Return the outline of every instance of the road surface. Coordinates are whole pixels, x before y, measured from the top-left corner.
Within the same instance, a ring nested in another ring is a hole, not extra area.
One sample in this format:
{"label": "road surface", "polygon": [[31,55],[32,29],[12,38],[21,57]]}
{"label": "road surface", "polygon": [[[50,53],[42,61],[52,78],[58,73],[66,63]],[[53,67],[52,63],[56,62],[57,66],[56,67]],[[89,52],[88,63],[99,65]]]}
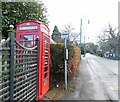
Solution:
{"label": "road surface", "polygon": [[74,78],[73,76],[72,83],[76,87],[75,90],[72,92],[67,94],[60,99],[61,100],[104,100],[112,102],[114,100],[118,100],[118,61],[116,60],[112,60],[100,57],[95,56],[90,54],[86,54],[86,56],[82,58],[80,65],[80,68]]}

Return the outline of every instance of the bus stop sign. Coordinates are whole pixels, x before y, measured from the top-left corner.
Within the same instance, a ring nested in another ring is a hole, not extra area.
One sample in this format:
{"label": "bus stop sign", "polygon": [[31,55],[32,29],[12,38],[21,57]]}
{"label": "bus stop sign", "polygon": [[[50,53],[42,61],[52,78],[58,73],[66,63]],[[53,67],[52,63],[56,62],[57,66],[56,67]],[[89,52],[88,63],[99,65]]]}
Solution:
{"label": "bus stop sign", "polygon": [[69,33],[68,32],[65,32],[61,33],[61,38],[66,38],[66,40],[69,36]]}

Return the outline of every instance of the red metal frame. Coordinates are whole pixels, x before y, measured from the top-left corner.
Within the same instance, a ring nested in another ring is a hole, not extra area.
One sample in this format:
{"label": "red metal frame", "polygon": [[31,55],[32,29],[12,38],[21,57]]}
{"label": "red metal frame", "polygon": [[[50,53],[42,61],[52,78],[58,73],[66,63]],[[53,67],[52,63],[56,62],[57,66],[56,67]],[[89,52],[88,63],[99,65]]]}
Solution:
{"label": "red metal frame", "polygon": [[50,79],[49,81],[50,74],[49,76],[50,68],[50,37],[49,33],[50,31],[48,27],[48,26],[43,23],[36,21],[32,21],[28,20],[30,21],[25,21],[20,23],[16,25],[16,40],[20,42],[21,42],[21,37],[21,36],[25,38],[23,39],[26,39],[25,36],[27,37],[28,35],[28,39],[26,40],[22,40],[22,42],[26,43],[27,42],[31,42],[29,41],[33,42],[33,45],[27,47],[31,47],[35,46],[34,43],[34,39],[28,41],[28,40],[31,34],[32,35],[36,35],[39,39],[39,54],[38,59],[39,57],[38,62],[39,62],[38,65],[38,99],[39,101],[48,90],[49,88],[49,83]]}

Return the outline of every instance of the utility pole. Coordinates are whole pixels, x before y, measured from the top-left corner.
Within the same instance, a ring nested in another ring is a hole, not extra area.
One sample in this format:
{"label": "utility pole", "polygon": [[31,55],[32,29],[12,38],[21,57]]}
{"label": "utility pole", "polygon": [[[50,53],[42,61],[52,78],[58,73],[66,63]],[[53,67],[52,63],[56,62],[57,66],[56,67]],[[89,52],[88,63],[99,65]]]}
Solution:
{"label": "utility pole", "polygon": [[84,37],[84,56],[85,58],[86,50],[85,39],[85,35]]}
{"label": "utility pole", "polygon": [[67,67],[68,53],[67,44],[67,40],[69,37],[69,33],[68,32],[65,32],[61,33],[61,38],[64,38],[64,63],[65,75],[64,74],[65,78],[65,88],[67,91],[67,82],[68,84],[67,79]]}
{"label": "utility pole", "polygon": [[67,91],[67,65],[66,52],[67,47],[66,43],[67,45],[66,41],[67,43],[67,38],[65,38],[64,41],[64,55],[65,53],[64,57],[64,61],[65,73],[65,88]]}

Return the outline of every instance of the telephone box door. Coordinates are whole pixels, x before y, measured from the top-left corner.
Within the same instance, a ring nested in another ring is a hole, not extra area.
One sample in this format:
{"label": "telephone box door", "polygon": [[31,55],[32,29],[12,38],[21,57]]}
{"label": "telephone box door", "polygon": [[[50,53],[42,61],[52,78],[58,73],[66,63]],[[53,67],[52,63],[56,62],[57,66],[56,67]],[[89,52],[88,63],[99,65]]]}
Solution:
{"label": "telephone box door", "polygon": [[43,46],[42,50],[43,48],[42,55],[42,92],[43,94],[46,93],[49,88],[49,74],[50,60],[50,40],[48,36],[43,33],[43,44],[42,42]]}

